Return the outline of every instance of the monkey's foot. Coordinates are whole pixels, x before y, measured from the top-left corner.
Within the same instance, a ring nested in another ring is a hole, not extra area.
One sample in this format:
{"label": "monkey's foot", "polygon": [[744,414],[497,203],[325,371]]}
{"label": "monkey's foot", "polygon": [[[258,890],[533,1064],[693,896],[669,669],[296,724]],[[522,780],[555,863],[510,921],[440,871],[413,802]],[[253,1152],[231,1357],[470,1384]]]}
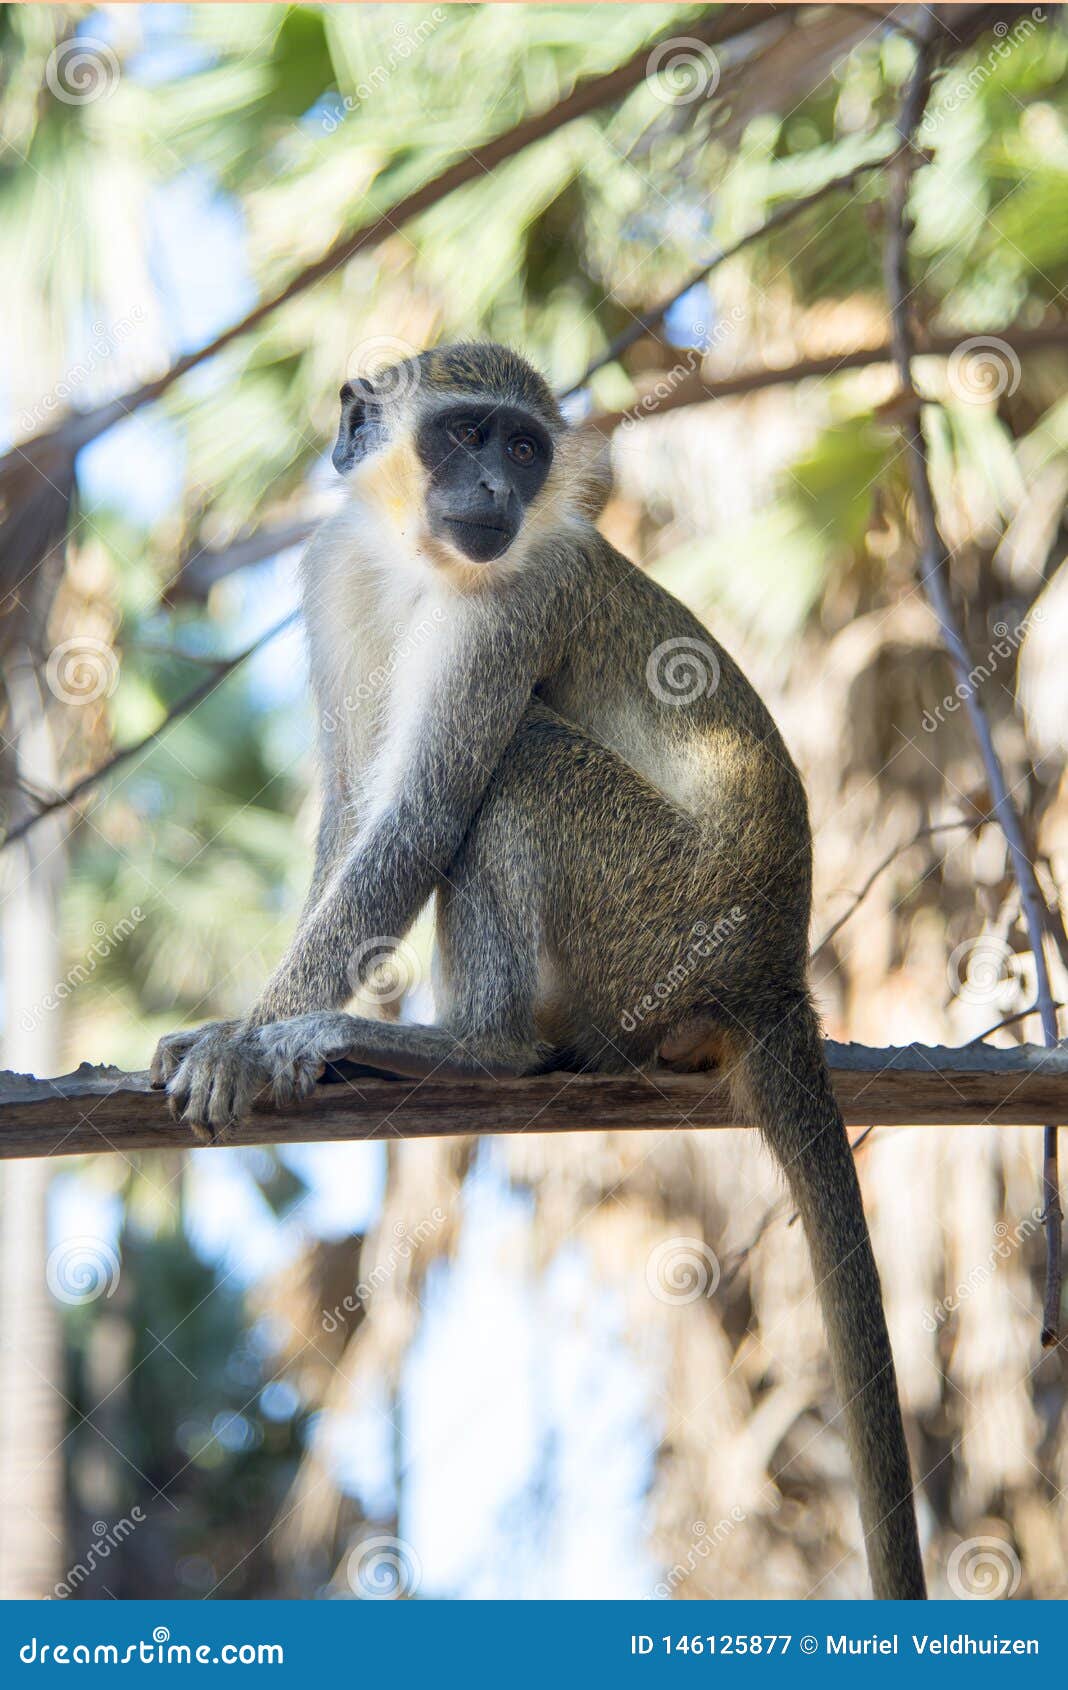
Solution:
{"label": "monkey's foot", "polygon": [[[221,1023],[195,1036],[166,1083],[171,1113],[191,1130],[200,1143],[213,1144],[225,1138],[236,1123],[250,1114],[253,1098],[266,1086],[269,1076],[254,1033],[238,1031],[236,1023]],[[168,1046],[167,1061],[171,1060],[173,1047]],[[174,1040],[184,1039],[188,1035],[174,1035]]]}
{"label": "monkey's foot", "polygon": [[256,1033],[260,1057],[266,1068],[275,1105],[286,1106],[300,1102],[310,1095],[328,1063],[345,1057],[352,1049],[358,1026],[355,1017],[339,1012],[316,1012],[259,1027]]}

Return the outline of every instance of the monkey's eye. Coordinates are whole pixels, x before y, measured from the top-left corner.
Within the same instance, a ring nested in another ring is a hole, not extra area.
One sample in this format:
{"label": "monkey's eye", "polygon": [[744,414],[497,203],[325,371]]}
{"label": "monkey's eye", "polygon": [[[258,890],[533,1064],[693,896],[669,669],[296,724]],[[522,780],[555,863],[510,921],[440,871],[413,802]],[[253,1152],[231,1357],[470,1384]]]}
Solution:
{"label": "monkey's eye", "polygon": [[448,431],[449,439],[457,446],[470,450],[477,450],[483,443],[483,432],[477,424],[469,420],[462,420],[450,425]]}
{"label": "monkey's eye", "polygon": [[519,436],[509,442],[507,450],[512,460],[521,466],[530,466],[538,456],[538,447],[535,441],[525,436]]}

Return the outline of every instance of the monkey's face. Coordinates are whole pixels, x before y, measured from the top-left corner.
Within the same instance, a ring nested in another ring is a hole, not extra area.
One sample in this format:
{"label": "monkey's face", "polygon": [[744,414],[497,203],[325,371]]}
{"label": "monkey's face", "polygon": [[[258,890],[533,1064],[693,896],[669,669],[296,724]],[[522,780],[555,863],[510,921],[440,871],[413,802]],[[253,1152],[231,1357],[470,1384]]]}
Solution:
{"label": "monkey's face", "polygon": [[482,399],[458,399],[423,418],[415,435],[416,452],[427,474],[426,516],[431,534],[445,541],[473,562],[487,563],[501,556],[515,540],[530,506],[544,486],[552,463],[553,443],[544,425],[523,409]]}
{"label": "monkey's face", "polygon": [[341,389],[341,419],[332,462],[349,481],[354,499],[375,518],[383,519],[399,545],[396,557],[408,556],[445,573],[464,590],[478,590],[492,578],[481,566],[505,558],[507,567],[522,567],[529,544],[558,526],[594,519],[603,506],[611,483],[603,442],[567,428],[542,377],[508,348],[477,345],[434,349],[384,372],[381,379],[348,381]]}

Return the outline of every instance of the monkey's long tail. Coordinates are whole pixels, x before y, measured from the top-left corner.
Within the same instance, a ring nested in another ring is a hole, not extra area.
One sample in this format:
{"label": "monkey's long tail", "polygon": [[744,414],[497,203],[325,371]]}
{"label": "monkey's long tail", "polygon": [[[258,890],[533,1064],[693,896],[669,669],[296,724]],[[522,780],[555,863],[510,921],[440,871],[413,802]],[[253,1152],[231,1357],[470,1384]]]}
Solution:
{"label": "monkey's long tail", "polygon": [[817,1018],[806,997],[748,1047],[738,1072],[744,1099],[784,1169],[807,1235],[856,1482],[874,1596],[883,1599],[924,1599],[926,1591],[915,1520],[911,1474],[880,1287],[852,1155],[824,1059]]}

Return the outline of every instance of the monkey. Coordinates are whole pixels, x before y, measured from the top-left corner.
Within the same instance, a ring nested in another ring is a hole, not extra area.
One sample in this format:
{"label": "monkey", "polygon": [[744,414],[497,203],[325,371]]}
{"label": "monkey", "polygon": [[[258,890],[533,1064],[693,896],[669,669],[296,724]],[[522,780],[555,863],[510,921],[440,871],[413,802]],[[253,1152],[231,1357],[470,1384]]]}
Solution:
{"label": "monkey", "polygon": [[[590,431],[567,424],[545,379],[512,349],[479,343],[432,348],[344,386],[333,463],[344,480],[345,501],[313,538],[302,564],[304,600],[324,797],[310,890],[291,945],[247,1017],[162,1039],[150,1075],[202,1141],[221,1140],[264,1089],[282,1106],[307,1096],[328,1064],[345,1057],[376,1073],[413,1077],[714,1068],[728,1080],[739,1120],[756,1122],[783,1172],[804,1221],[855,1478],[873,1593],[880,1599],[925,1596],[909,1462],[878,1276],[851,1153],[831,1084],[806,975],[813,849],[803,782],[766,707],[731,656],[681,603],[618,552],[596,528],[610,481]],[[435,918],[435,1026],[349,1015],[344,1007],[432,900]]]}

